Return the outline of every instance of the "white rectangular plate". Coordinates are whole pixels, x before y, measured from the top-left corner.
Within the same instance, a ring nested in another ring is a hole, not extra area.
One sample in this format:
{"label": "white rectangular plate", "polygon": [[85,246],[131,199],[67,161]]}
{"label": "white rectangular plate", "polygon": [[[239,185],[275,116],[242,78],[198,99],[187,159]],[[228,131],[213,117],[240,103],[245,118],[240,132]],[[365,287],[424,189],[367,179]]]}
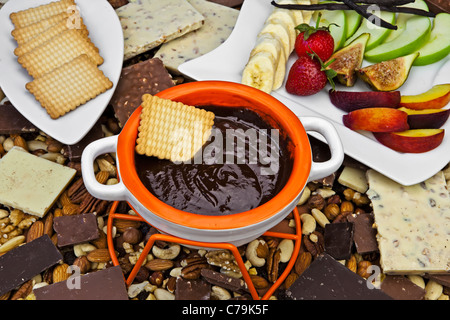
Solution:
{"label": "white rectangular plate", "polygon": [[79,142],[90,130],[104,111],[110,100],[119,80],[123,62],[123,36],[121,24],[112,6],[105,0],[76,0],[81,16],[89,31],[89,36],[99,50],[101,55],[104,59],[104,63],[99,67],[113,83],[113,88],[100,95],[74,110],[55,120],[50,118],[46,111],[34,97],[34,96],[25,89],[25,84],[33,80],[18,62],[14,52],[17,44],[11,34],[14,27],[9,17],[11,13],[51,2],[51,0],[10,0],[0,9],[0,86],[7,97],[19,112],[41,130],[62,143],[70,145]]}
{"label": "white rectangular plate", "polygon": [[[346,113],[332,105],[327,92],[332,87],[328,85],[324,90],[312,96],[306,97],[295,96],[287,93],[284,86],[271,94],[290,108],[297,116],[317,116],[328,120],[336,127],[347,155],[376,170],[403,185],[412,185],[423,181],[432,176],[450,162],[450,120],[443,127],[447,132],[441,145],[437,148],[429,152],[417,154],[396,152],[378,143],[370,132],[352,131],[343,125],[342,116]],[[182,64],[178,69],[184,74],[196,80],[219,80],[236,82],[240,83],[243,69],[248,60],[249,55],[255,43],[257,35],[273,8],[270,4],[271,0],[246,0],[243,5],[235,27],[229,38],[218,48],[200,57]],[[411,95],[422,93],[436,84],[445,83],[450,83],[450,56],[432,65],[412,68],[409,77],[403,86],[399,89],[402,94]],[[354,87],[348,88],[337,84],[337,89],[351,91],[368,91],[369,89],[362,81],[358,81]],[[296,59],[294,52],[288,62],[288,70]],[[322,137],[313,135],[324,142]],[[364,61],[363,66],[370,64]]]}

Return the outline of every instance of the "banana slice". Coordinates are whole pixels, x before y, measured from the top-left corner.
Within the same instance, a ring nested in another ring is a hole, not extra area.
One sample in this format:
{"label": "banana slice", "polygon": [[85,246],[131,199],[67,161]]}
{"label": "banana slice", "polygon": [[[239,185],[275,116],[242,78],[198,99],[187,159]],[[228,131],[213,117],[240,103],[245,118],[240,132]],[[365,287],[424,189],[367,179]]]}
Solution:
{"label": "banana slice", "polygon": [[[303,23],[304,20],[302,12],[304,11],[300,10],[293,10],[281,9],[277,8],[274,10],[279,10],[288,12],[293,16],[295,25],[296,26]],[[299,1],[295,0],[281,0],[277,2],[280,4],[300,4]],[[305,0],[304,2],[308,2],[309,5],[310,0]]]}
{"label": "banana slice", "polygon": [[259,52],[263,51],[270,52],[274,58],[277,63],[274,65],[276,65],[274,78],[274,82],[272,90],[276,90],[281,87],[282,83],[283,83],[286,71],[286,60],[285,55],[283,51],[281,41],[278,37],[268,33],[265,33],[260,35],[257,39],[255,46],[251,52],[250,56],[252,56]]}
{"label": "banana slice", "polygon": [[[297,11],[302,13],[303,19],[303,23],[309,24],[312,17],[312,15],[314,11],[302,10],[297,10]],[[307,5],[316,4],[320,1],[316,0],[296,0],[296,3],[298,4]]]}
{"label": "banana slice", "polygon": [[295,40],[296,40],[297,32],[295,28],[296,25],[292,16],[289,11],[288,11],[281,9],[275,9],[269,17],[268,20],[269,21],[273,23],[281,23],[278,21],[282,21],[283,26],[285,27],[289,34],[290,44],[290,51],[292,52],[294,48]]}
{"label": "banana slice", "polygon": [[263,91],[269,94],[272,90],[274,82],[275,68],[275,63],[273,55],[269,52],[265,51],[260,51],[249,58],[248,62],[244,68],[241,83],[258,89]]}
{"label": "banana slice", "polygon": [[278,19],[274,19],[274,21],[266,21],[265,25],[264,26],[258,35],[259,37],[261,34],[268,33],[274,35],[274,36],[278,36],[281,41],[282,47],[285,54],[285,58],[288,59],[292,51],[291,50],[291,43],[289,32],[285,23],[282,21]]}

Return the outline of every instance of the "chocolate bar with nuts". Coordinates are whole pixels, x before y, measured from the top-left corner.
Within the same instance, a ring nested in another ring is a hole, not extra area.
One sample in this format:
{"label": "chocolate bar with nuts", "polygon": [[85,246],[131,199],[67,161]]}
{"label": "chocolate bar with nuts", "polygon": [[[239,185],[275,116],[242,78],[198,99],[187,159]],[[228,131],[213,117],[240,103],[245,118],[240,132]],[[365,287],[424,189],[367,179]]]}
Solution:
{"label": "chocolate bar with nuts", "polygon": [[399,276],[393,276],[387,275],[380,285],[380,289],[391,297],[396,300],[422,300],[425,295],[425,290],[420,287],[416,285],[406,277],[401,275]]}
{"label": "chocolate bar with nuts", "polygon": [[56,264],[63,259],[62,255],[50,239],[48,235],[44,235],[30,242],[13,249],[0,256],[0,296],[16,288],[48,268]]}
{"label": "chocolate bar with nuts", "polygon": [[145,94],[149,94],[154,95],[163,90],[174,86],[172,78],[160,59],[156,58],[152,58],[127,67],[123,68],[116,90],[110,102],[113,107],[117,119],[122,127],[123,127],[130,116],[142,103],[142,96]]}
{"label": "chocolate bar with nuts", "polygon": [[202,279],[196,279],[188,280],[178,276],[176,283],[175,298],[177,300],[210,300],[211,284]]}
{"label": "chocolate bar with nuts", "polygon": [[40,130],[29,121],[8,101],[4,102],[6,103],[0,105],[0,115],[1,113],[0,122],[0,134],[15,134],[19,133],[36,132]]}

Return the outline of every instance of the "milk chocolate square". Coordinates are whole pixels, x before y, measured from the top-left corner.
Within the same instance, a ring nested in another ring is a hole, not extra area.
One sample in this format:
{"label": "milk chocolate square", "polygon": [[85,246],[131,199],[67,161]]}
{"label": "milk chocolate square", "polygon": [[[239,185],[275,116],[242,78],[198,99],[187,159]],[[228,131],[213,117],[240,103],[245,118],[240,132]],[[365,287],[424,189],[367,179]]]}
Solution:
{"label": "milk chocolate square", "polygon": [[404,276],[400,275],[397,276],[387,275],[380,285],[380,289],[391,297],[396,300],[422,300],[425,294],[425,290],[415,284]]}
{"label": "milk chocolate square", "polygon": [[318,256],[313,262],[289,288],[286,292],[286,298],[294,300],[391,300],[393,299],[379,289],[368,286],[367,280],[353,272],[329,255],[325,253]]}
{"label": "milk chocolate square", "polygon": [[83,214],[67,216],[54,217],[53,228],[57,234],[58,246],[61,247],[72,245],[96,239],[99,237],[99,234],[96,216],[92,213],[87,213]]}
{"label": "milk chocolate square", "polygon": [[130,116],[141,104],[143,94],[149,94],[153,95],[175,85],[170,75],[160,59],[156,58],[152,58],[124,68],[123,67],[117,88],[110,102],[114,109],[116,117],[122,127],[123,127]]}
{"label": "milk chocolate square", "polygon": [[30,242],[13,249],[0,256],[0,296],[16,288],[48,268],[56,264],[63,259],[62,255],[47,235],[44,235]]}
{"label": "milk chocolate square", "polygon": [[128,300],[128,296],[122,271],[121,266],[114,266],[116,267],[111,267],[74,278],[70,278],[66,281],[62,281],[33,290],[37,300]]}
{"label": "milk chocolate square", "polygon": [[374,217],[370,214],[359,214],[354,216],[352,215],[347,216],[347,220],[354,223],[354,231],[353,238],[357,252],[360,254],[363,254],[378,251],[378,244],[376,238],[377,230],[373,227],[374,223]]}
{"label": "milk chocolate square", "polygon": [[175,298],[177,300],[210,300],[211,284],[202,279],[198,279],[188,280],[178,276],[176,283]]}

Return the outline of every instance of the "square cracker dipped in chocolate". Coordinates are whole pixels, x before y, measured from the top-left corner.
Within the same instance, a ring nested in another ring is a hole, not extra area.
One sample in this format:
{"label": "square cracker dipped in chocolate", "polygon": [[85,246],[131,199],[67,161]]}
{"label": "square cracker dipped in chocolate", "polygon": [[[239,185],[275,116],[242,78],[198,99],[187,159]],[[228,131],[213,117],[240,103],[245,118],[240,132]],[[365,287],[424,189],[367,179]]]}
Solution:
{"label": "square cracker dipped in chocolate", "polygon": [[160,59],[156,58],[152,58],[127,67],[123,68],[116,90],[110,102],[110,103],[114,109],[115,114],[121,126],[123,127],[130,116],[141,104],[143,94],[149,94],[154,95],[163,90],[174,86],[174,83],[170,75]]}

